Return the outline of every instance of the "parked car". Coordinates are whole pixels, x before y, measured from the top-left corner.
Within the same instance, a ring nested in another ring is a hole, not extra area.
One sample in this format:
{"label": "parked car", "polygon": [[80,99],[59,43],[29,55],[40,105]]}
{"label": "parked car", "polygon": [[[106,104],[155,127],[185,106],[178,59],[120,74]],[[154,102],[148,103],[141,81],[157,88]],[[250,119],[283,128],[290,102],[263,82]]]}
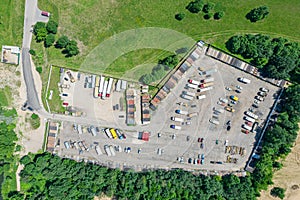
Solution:
{"label": "parked car", "polygon": [[63,106],[68,106],[69,104],[67,102],[63,102]]}
{"label": "parked car", "polygon": [[257,93],[258,95],[262,97],[266,97],[267,95],[267,93],[265,92],[261,92],[261,91]]}
{"label": "parked car", "polygon": [[259,89],[262,91],[263,92],[269,92],[269,89],[263,87]]}
{"label": "parked car", "polygon": [[226,90],[231,91],[232,91],[232,88],[228,87],[225,87]]}
{"label": "parked car", "polygon": [[227,127],[227,131],[230,131],[231,127],[231,126],[228,125]]}
{"label": "parked car", "polygon": [[198,138],[198,141],[199,143],[204,141],[204,138]]}
{"label": "parked car", "polygon": [[244,89],[240,86],[238,85],[237,85],[236,88],[240,90]]}
{"label": "parked car", "polygon": [[260,101],[264,101],[264,98],[260,96],[255,96],[255,100],[256,99]]}

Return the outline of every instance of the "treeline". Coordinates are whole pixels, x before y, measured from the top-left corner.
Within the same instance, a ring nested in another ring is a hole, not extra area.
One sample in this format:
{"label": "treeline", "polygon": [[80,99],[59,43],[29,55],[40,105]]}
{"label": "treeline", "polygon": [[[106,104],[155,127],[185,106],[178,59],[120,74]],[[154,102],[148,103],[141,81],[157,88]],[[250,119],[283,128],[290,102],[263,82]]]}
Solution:
{"label": "treeline", "polygon": [[250,59],[251,63],[261,68],[264,76],[279,79],[291,79],[300,83],[300,74],[299,70],[300,58],[300,48],[298,43],[294,42],[290,42],[286,39],[282,38],[271,38],[270,36],[258,34],[257,35],[248,34],[244,35],[237,35],[230,38],[226,43],[226,48],[232,53],[241,55],[244,59]]}
{"label": "treeline", "polygon": [[31,156],[26,156],[22,158],[20,162],[24,164],[25,168],[21,173],[21,179],[25,189],[21,193],[17,192],[10,192],[10,199],[92,199],[96,196],[104,194],[111,197],[113,196],[119,199],[139,199],[143,200],[150,199],[160,199],[164,200],[171,199],[228,199],[247,200],[256,199],[250,176],[240,178],[230,175],[221,177],[217,176],[197,176],[182,170],[175,170],[169,171],[159,170],[147,172],[124,172],[117,169],[111,169],[91,164],[87,164],[67,159],[61,159],[60,157],[51,155],[47,153]]}
{"label": "treeline", "polygon": [[6,196],[15,184],[16,157],[14,156],[14,152],[20,150],[20,146],[16,146],[17,137],[15,132],[14,131],[15,125],[14,120],[16,116],[16,110],[7,110],[3,108],[0,107],[0,119],[1,117],[0,124],[0,179],[1,189],[0,193],[2,197],[2,198],[6,199]]}
{"label": "treeline", "polygon": [[257,161],[256,168],[252,176],[252,180],[254,188],[258,191],[262,190],[266,190],[268,185],[272,184],[272,180],[274,169],[279,169],[283,166],[279,161],[280,159],[285,157],[290,152],[293,145],[297,136],[299,129],[298,125],[300,118],[300,85],[294,85],[287,88],[283,94],[281,102],[279,106],[280,110],[280,114],[277,116],[277,121],[274,125],[269,126],[263,138],[263,141],[261,153],[261,158]]}

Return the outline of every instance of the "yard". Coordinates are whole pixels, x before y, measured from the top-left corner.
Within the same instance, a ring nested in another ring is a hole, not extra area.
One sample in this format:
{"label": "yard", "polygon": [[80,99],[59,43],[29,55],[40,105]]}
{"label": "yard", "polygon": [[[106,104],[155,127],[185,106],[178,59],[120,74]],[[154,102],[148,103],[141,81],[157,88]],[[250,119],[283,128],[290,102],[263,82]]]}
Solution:
{"label": "yard", "polygon": [[[113,1],[81,0],[76,3],[72,0],[61,1],[57,0],[40,0],[39,5],[40,9],[49,11],[53,14],[54,18],[59,18],[59,36],[64,34],[72,38],[77,40],[81,51],[80,55],[76,57],[67,59],[56,49],[50,48],[47,54],[50,63],[60,66],[78,68],[90,52],[102,42],[115,34],[120,33],[127,30],[146,27],[161,27],[166,28],[180,32],[197,40],[201,39],[213,44],[224,49],[224,43],[230,36],[240,33],[263,33],[275,36],[281,36],[289,39],[293,41],[300,41],[299,32],[299,22],[300,16],[294,14],[299,12],[300,6],[300,2],[296,0],[286,1],[275,0],[241,1],[237,0],[229,1],[214,0],[215,6],[215,11],[224,10],[225,16],[220,20],[203,20],[203,13],[195,14],[188,12],[185,8],[190,0],[179,1],[137,0]],[[268,5],[270,12],[269,16],[265,20],[253,23],[246,20],[245,15],[252,9],[261,5]],[[182,21],[178,21],[173,17],[177,12],[182,12],[187,15]],[[142,56],[148,53],[142,50],[139,51]],[[160,53],[153,52],[154,57]],[[123,58],[124,65],[128,61]],[[141,60],[140,64],[145,62],[145,60]],[[104,55],[108,52],[102,52]]]}

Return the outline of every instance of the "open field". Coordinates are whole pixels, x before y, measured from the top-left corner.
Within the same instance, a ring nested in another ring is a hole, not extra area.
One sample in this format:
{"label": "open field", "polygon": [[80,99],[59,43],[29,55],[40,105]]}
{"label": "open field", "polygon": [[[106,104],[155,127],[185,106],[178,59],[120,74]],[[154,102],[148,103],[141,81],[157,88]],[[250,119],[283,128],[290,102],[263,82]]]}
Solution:
{"label": "open field", "polygon": [[24,5],[25,1],[13,0],[1,0],[0,3],[0,46],[5,45],[12,45],[21,46],[22,42],[23,23],[24,21]]}
{"label": "open field", "polygon": [[4,86],[6,87],[0,89],[0,106],[10,106],[11,104],[12,97],[11,90],[8,86]]}
{"label": "open field", "polygon": [[294,190],[293,191],[292,186],[297,185],[300,187],[300,167],[299,169],[300,161],[300,139],[299,134],[295,144],[293,148],[291,153],[286,157],[285,161],[283,161],[283,168],[275,173],[273,179],[274,185],[270,186],[269,187],[267,191],[262,191],[261,195],[260,200],[274,200],[279,198],[275,198],[270,195],[270,191],[274,186],[279,187],[286,189],[285,195],[285,199],[288,200],[296,200],[300,199],[300,190],[299,188]]}
{"label": "open field", "polygon": [[[275,0],[242,1],[237,0],[229,1],[214,0],[215,5],[215,11],[224,10],[226,15],[219,21],[203,19],[203,13],[195,14],[189,12],[184,8],[190,0],[179,1],[169,0],[165,1],[135,0],[116,1],[106,0],[102,1],[94,0],[83,0],[79,1],[69,0],[64,1],[54,0],[40,0],[39,7],[52,13],[54,18],[59,18],[59,35],[66,35],[73,39],[77,40],[82,53],[76,57],[67,59],[56,49],[50,48],[47,54],[51,63],[56,65],[70,67],[78,68],[88,54],[97,46],[106,39],[116,34],[127,30],[146,27],[160,27],[178,31],[196,40],[201,39],[214,44],[224,49],[224,42],[231,36],[238,33],[263,33],[275,36],[281,36],[296,41],[300,41],[299,32],[299,22],[300,16],[294,13],[299,13],[300,3],[298,0],[285,1]],[[267,5],[270,10],[270,14],[265,20],[255,23],[251,23],[245,19],[245,15],[252,9],[261,5]],[[179,12],[186,13],[186,17],[180,22],[174,19],[174,15]],[[108,52],[102,52],[104,55]]]}

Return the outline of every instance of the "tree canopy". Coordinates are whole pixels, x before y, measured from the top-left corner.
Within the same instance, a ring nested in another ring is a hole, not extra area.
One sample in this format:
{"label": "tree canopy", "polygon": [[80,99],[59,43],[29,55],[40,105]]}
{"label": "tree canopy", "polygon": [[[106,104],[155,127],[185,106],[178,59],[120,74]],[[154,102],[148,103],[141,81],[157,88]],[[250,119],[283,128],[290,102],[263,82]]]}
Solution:
{"label": "tree canopy", "polygon": [[260,6],[260,7],[252,9],[246,16],[246,18],[252,22],[256,22],[263,19],[269,14],[269,10],[267,6]]}
{"label": "tree canopy", "polygon": [[192,13],[199,13],[203,8],[204,4],[202,0],[194,0],[196,1],[191,1],[186,7],[186,9],[190,11]]}
{"label": "tree canopy", "polygon": [[46,30],[47,28],[48,33],[54,34],[58,33],[57,32],[58,23],[57,22],[52,20],[53,19],[50,19],[47,24],[46,26]]}

